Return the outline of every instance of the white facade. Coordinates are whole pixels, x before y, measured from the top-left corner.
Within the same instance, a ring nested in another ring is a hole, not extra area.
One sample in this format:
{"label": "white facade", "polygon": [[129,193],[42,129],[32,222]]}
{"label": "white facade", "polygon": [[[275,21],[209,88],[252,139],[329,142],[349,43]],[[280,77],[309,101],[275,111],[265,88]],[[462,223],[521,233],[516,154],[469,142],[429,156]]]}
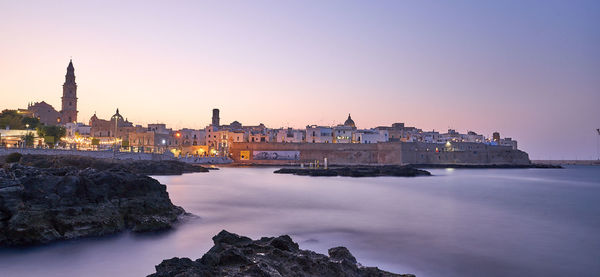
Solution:
{"label": "white facade", "polygon": [[511,146],[515,151],[517,148],[517,141],[510,138],[504,138],[499,141],[499,145],[506,146]]}
{"label": "white facade", "polygon": [[148,131],[152,131],[156,133],[157,134],[170,134],[172,130],[166,128],[166,124],[165,124],[159,123],[161,124],[148,124],[147,129]]}
{"label": "white facade", "polygon": [[319,126],[315,125],[311,125],[306,127],[306,142],[309,143],[332,143],[333,141],[333,131],[331,127]]}
{"label": "white facade", "polygon": [[342,125],[338,125],[333,128],[333,138],[334,143],[352,143],[353,137],[353,133],[355,132],[355,128],[348,126]]}
{"label": "white facade", "polygon": [[304,141],[304,131],[290,128],[286,128],[288,129],[279,129],[275,131],[276,135],[276,142],[295,143],[300,143]]}
{"label": "white facade", "polygon": [[85,136],[89,136],[91,132],[91,126],[86,125],[82,123],[74,123],[70,122],[65,124],[66,134],[67,137],[73,137],[76,135]]}
{"label": "white facade", "polygon": [[389,135],[387,130],[381,130],[374,129],[370,130],[361,130],[357,131],[353,134],[353,138],[354,142],[359,143],[367,144],[383,142],[387,142],[389,139]]}

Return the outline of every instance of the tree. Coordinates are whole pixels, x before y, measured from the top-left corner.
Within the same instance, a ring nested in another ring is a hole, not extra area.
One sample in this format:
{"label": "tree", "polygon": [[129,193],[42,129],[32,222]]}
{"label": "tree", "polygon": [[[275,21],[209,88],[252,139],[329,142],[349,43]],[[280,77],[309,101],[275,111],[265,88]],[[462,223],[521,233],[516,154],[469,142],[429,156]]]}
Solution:
{"label": "tree", "polygon": [[63,137],[66,135],[66,130],[64,127],[60,126],[39,126],[37,129],[38,136],[43,137],[44,137],[46,144],[53,148],[56,142],[57,142]]}
{"label": "tree", "polygon": [[39,119],[32,117],[25,117],[14,110],[3,110],[0,114],[0,128],[4,129],[8,126],[11,129],[22,129],[29,128],[34,129],[41,125]]}
{"label": "tree", "polygon": [[39,126],[41,125],[40,121],[38,118],[30,117],[23,117],[22,120],[21,119],[23,125],[28,129],[35,129]]}
{"label": "tree", "polygon": [[34,134],[32,132],[28,132],[27,134],[23,136],[23,141],[24,141],[26,146],[29,147],[33,146],[34,142],[34,138],[35,138]]}
{"label": "tree", "polygon": [[20,115],[14,110],[4,110],[0,115],[0,128],[4,129],[4,128],[8,127],[12,129],[24,129],[24,125],[22,122],[23,117]]}

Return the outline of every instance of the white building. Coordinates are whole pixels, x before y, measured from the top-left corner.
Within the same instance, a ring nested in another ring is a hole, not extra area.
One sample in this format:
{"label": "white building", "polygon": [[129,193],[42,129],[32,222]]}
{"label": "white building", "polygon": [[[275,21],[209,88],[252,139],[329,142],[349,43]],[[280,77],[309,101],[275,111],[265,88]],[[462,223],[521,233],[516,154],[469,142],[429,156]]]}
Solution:
{"label": "white building", "polygon": [[499,145],[506,146],[510,146],[513,148],[511,149],[517,150],[517,142],[516,140],[512,140],[512,138],[504,138],[499,140]]}
{"label": "white building", "polygon": [[333,141],[333,130],[331,127],[312,125],[308,125],[310,126],[306,126],[306,142],[309,143],[332,143]]}
{"label": "white building", "polygon": [[356,131],[353,135],[353,141],[357,143],[369,144],[374,143],[385,142],[389,141],[389,135],[387,130],[382,130],[372,129],[370,130],[362,130]]}
{"label": "white building", "polygon": [[276,142],[295,143],[299,143],[304,142],[305,131],[304,130],[300,130],[289,128],[285,129],[281,129],[275,130],[276,136]]}
{"label": "white building", "polygon": [[181,133],[181,137],[183,145],[187,146],[191,146],[206,145],[206,130],[200,130],[184,128],[179,131]]}
{"label": "white building", "polygon": [[355,132],[355,128],[350,126],[342,125],[338,125],[333,128],[333,142],[336,143],[352,143],[353,137],[353,133]]}
{"label": "white building", "polygon": [[82,123],[74,123],[70,122],[65,124],[66,134],[67,137],[83,136],[84,137],[90,136],[91,130],[91,126],[86,125]]}

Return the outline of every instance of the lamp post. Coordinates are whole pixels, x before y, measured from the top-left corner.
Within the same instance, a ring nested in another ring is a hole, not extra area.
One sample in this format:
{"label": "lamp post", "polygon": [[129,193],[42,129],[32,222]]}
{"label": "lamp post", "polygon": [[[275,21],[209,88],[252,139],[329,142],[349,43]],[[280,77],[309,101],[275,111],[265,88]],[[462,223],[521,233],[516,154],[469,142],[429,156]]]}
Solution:
{"label": "lamp post", "polygon": [[598,136],[596,138],[596,157],[600,162],[600,128],[598,128],[599,129],[596,129],[597,134],[598,132]]}

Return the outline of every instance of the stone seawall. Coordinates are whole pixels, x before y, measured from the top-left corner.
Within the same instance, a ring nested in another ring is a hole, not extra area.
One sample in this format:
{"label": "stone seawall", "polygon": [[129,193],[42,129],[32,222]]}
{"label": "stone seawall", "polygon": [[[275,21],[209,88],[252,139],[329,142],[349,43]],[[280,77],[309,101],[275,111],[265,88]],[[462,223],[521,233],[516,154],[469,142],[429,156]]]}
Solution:
{"label": "stone seawall", "polygon": [[[399,142],[390,143],[364,144],[292,143],[233,143],[230,147],[230,151],[235,164],[280,165],[288,164],[292,165],[305,164],[317,161],[323,163],[326,157],[329,165],[392,165],[415,164],[492,164],[517,165],[530,164],[528,154],[519,150],[515,150],[507,146],[495,146],[478,143],[457,142],[450,144],[445,144],[414,142]],[[299,153],[297,158],[288,160],[272,160],[259,158],[255,160],[254,153],[261,152],[291,151]]]}
{"label": "stone seawall", "polygon": [[224,164],[231,163],[231,159],[224,157],[189,157],[175,158],[169,151],[165,154],[144,153],[132,152],[95,151],[64,150],[60,149],[46,149],[24,148],[0,148],[0,156],[7,155],[11,153],[15,153],[38,155],[54,155],[52,156],[60,155],[79,156],[104,159],[129,160],[151,160],[155,161],[174,160],[194,164]]}

